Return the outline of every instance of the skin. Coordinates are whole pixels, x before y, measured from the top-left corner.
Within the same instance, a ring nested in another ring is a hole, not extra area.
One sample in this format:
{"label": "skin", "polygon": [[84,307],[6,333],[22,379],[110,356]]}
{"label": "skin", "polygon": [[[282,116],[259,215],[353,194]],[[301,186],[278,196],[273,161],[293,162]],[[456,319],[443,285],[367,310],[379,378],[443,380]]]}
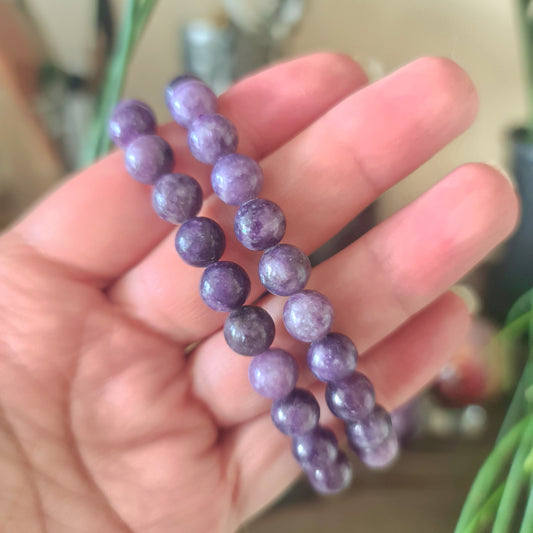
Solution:
{"label": "skin", "polygon": [[[197,294],[201,271],[181,263],[173,248],[173,228],[156,217],[150,206],[150,188],[130,180],[123,167],[123,155],[116,152],[63,183],[0,238],[0,528],[5,532],[230,532],[271,502],[299,475],[286,438],[275,431],[269,419],[269,402],[256,394],[247,383],[248,359],[231,353],[220,334],[225,314],[209,310]],[[288,231],[284,240],[310,252],[335,233],[359,211],[464,131],[476,117],[477,95],[467,75],[451,61],[438,58],[422,58],[368,87],[362,70],[346,56],[321,53],[279,65],[239,82],[221,98],[220,111],[235,123],[240,134],[239,151],[260,160],[266,174],[262,196],[279,203],[287,215]],[[484,164],[467,164],[451,172],[429,191],[314,271],[308,287],[325,292],[336,308],[335,330],[353,337],[362,353],[358,367],[375,382],[379,402],[391,410],[425,386],[459,345],[470,321],[464,303],[447,289],[510,233],[517,222],[517,199],[510,182],[496,170]],[[210,195],[208,168],[188,157],[183,129],[169,124],[160,130],[176,151],[177,170],[198,177],[206,198],[201,214],[221,221],[230,237],[224,258],[241,264],[253,274],[260,255],[241,248],[231,235],[232,210]],[[280,321],[283,298],[265,297],[260,302],[275,318],[278,334],[274,345],[290,350],[303,362],[305,349],[286,335]],[[322,402],[324,388],[302,369],[299,385],[311,388]],[[339,429],[322,403],[322,423]],[[257,275],[253,275],[251,301],[261,293]]]}

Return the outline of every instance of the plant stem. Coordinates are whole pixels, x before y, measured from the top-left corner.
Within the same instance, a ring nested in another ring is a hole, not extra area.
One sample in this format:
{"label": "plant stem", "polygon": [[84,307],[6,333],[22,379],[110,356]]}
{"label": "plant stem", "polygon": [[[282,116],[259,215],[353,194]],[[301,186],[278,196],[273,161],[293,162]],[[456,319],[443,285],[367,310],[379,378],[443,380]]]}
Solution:
{"label": "plant stem", "polygon": [[533,472],[530,478],[529,490],[529,494],[527,503],[519,533],[531,533],[533,530]]}
{"label": "plant stem", "polygon": [[464,533],[479,533],[481,527],[481,532],[484,527],[492,521],[497,511],[505,487],[505,483],[501,483],[485,502],[464,530]]}

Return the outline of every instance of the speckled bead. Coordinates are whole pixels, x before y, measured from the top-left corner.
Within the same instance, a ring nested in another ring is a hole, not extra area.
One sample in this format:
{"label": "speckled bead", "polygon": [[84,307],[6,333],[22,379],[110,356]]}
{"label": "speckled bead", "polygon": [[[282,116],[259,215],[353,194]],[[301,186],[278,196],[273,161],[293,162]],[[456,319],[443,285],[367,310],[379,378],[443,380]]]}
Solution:
{"label": "speckled bead", "polygon": [[345,378],[334,383],[328,383],[326,390],[326,401],[329,408],[334,415],[348,422],[356,422],[365,418],[372,412],[375,404],[375,392],[373,386],[366,376],[358,372],[354,372]]}
{"label": "speckled bead", "polygon": [[237,131],[234,126],[229,120],[222,116],[217,114],[207,114],[198,116],[189,126],[188,139],[188,145],[193,156],[200,161],[204,163],[213,165],[222,157],[228,154],[235,152],[238,144],[238,136]]}
{"label": "speckled bead", "polygon": [[181,174],[165,174],[159,178],[156,182],[152,192],[152,203],[154,210],[159,217],[168,222],[174,224],[180,224],[191,218],[195,217],[201,209],[203,198],[202,189],[196,180],[189,176]]}
{"label": "speckled bead", "polygon": [[131,142],[140,136],[154,134],[156,130],[156,122],[154,114],[150,107],[146,104],[137,100],[130,99],[119,102],[114,109],[108,124],[108,132],[111,139],[114,144],[121,148],[126,149]]}
{"label": "speckled bead", "polygon": [[224,231],[214,220],[204,217],[197,217],[188,220],[180,227],[176,235],[175,245],[178,253],[184,262],[192,266],[200,267],[204,267],[219,260],[225,249],[226,244]]}
{"label": "speckled bead", "polygon": [[334,462],[337,458],[339,450],[338,447],[338,441],[334,433],[330,430],[322,426],[318,426],[311,431],[300,436],[294,437],[292,443],[292,453],[300,465],[307,470],[315,468],[322,468]]}
{"label": "speckled bead", "polygon": [[351,484],[353,476],[353,470],[348,458],[344,452],[339,451],[336,461],[323,467],[310,470],[308,473],[309,480],[314,489],[321,494],[328,495],[336,494],[346,489]]}
{"label": "speckled bead", "polygon": [[294,358],[287,351],[277,348],[271,348],[254,357],[250,363],[248,373],[250,382],[252,386],[257,392],[263,396],[274,399],[282,398],[291,392],[295,387],[298,377],[298,366]]}
{"label": "speckled bead", "polygon": [[185,75],[174,79],[167,87],[165,94],[166,103],[171,115],[176,122],[183,127],[189,128],[196,119],[202,115],[216,113],[217,107],[217,97],[211,89],[199,79],[194,77]]}
{"label": "speckled bead", "polygon": [[316,400],[312,394],[306,390],[297,388],[283,398],[276,400],[271,407],[271,417],[276,427],[283,433],[290,436],[302,435],[312,430],[317,426],[320,414],[320,409]]}
{"label": "speckled bead", "polygon": [[174,165],[174,156],[171,148],[165,140],[156,135],[146,135],[138,137],[131,142],[128,146],[125,153],[125,161],[126,169],[133,178],[142,183],[147,184],[154,184],[158,178],[171,172]]}
{"label": "speckled bead", "polygon": [[227,318],[224,325],[224,336],[227,343],[231,349],[240,354],[250,356],[257,355],[267,350],[272,343],[275,335],[275,326],[271,317],[264,309],[254,306],[243,306],[238,309],[231,312]]}
{"label": "speckled bead", "polygon": [[377,446],[387,439],[391,432],[392,428],[392,422],[389,414],[381,405],[376,405],[371,413],[366,417],[356,422],[351,422],[346,424],[346,434],[350,443],[354,445],[356,449],[363,448],[372,448]]}
{"label": "speckled bead", "polygon": [[238,308],[243,305],[250,292],[250,280],[244,269],[235,263],[227,261],[219,261],[210,265],[204,270],[200,283],[200,293],[203,300],[209,307],[217,311],[227,312]]}
{"label": "speckled bead", "polygon": [[350,443],[351,446],[357,454],[362,462],[370,469],[379,470],[385,469],[391,466],[396,460],[399,454],[400,449],[398,439],[395,432],[392,430],[388,437],[381,443],[375,447],[359,448],[355,447]]}
{"label": "speckled bead", "polygon": [[348,337],[339,333],[332,332],[311,344],[308,350],[307,357],[308,366],[315,376],[322,381],[327,382],[332,382],[340,380],[352,373],[355,369],[358,355],[356,347]]}

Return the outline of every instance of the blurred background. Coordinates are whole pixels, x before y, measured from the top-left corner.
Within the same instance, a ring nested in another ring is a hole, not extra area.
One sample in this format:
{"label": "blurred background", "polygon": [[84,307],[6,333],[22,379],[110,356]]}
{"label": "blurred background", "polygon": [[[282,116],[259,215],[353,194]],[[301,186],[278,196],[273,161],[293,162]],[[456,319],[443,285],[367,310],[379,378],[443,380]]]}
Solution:
{"label": "blurred background", "polygon": [[[533,156],[510,130],[527,122],[530,75],[523,62],[522,23],[514,0],[449,0],[440,3],[423,0],[200,0],[194,2],[144,1],[149,8],[132,41],[124,41],[130,0],[0,0],[0,226],[4,226],[60,179],[108,148],[98,135],[106,118],[105,102],[120,94],[149,102],[161,123],[170,119],[163,100],[163,88],[170,79],[185,71],[195,72],[221,93],[233,80],[274,60],[319,50],[341,51],[359,61],[373,81],[419,56],[438,55],[452,58],[470,74],[480,94],[480,113],[474,127],[382,197],[312,258],[317,262],[358,237],[372,225],[401,208],[464,161],[483,161],[508,168],[524,198],[524,221],[514,241],[499,250],[456,288],[468,302],[475,317],[469,339],[427,393],[396,414],[396,422],[403,432],[406,450],[400,462],[389,472],[373,476],[361,470],[351,492],[334,499],[317,499],[303,483],[296,486],[276,507],[242,529],[252,533],[333,531],[428,532],[451,531],[475,473],[490,448],[504,409],[506,393],[512,390],[520,364],[520,355],[510,362],[499,343],[490,343],[512,301],[533,283],[529,210]],[[115,53],[114,78],[124,72],[123,85],[115,82],[115,91],[102,89],[109,77],[108,64]]]}

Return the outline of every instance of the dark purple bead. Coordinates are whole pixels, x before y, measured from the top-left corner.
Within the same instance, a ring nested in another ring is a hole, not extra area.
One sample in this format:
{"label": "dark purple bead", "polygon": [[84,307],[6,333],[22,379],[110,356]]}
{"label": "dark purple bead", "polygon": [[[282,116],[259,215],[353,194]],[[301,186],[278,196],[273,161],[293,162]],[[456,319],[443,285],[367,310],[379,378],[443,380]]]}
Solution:
{"label": "dark purple bead", "polygon": [[307,360],[309,368],[318,379],[327,382],[337,381],[349,375],[355,370],[358,354],[355,346],[351,340],[346,336],[339,333],[329,333],[324,337],[312,343],[309,348],[307,355]]}
{"label": "dark purple bead", "polygon": [[295,458],[302,467],[307,470],[314,468],[322,468],[334,462],[337,458],[339,452],[337,439],[334,433],[330,430],[318,425],[315,429],[303,435],[294,437],[292,444],[292,451]]}
{"label": "dark purple bead", "polygon": [[225,203],[231,205],[240,205],[247,201],[257,197],[263,183],[263,173],[261,168],[257,162],[245,155],[232,153],[221,158],[216,162],[211,175],[211,181],[214,192]]}
{"label": "dark purple bead", "polygon": [[264,252],[259,263],[259,275],[261,282],[266,289],[273,294],[281,296],[288,296],[303,289],[308,282],[311,272],[311,264],[308,257],[301,250],[295,246],[287,244],[278,244]]}
{"label": "dark purple bead", "polygon": [[301,341],[307,342],[311,342],[319,339],[326,335],[332,324],[334,316],[333,306],[325,296],[318,292],[310,290],[305,290],[291,295],[285,304],[283,311],[283,318],[286,329],[293,337]]}
{"label": "dark purple bead", "polygon": [[254,199],[242,204],[236,214],[234,222],[234,229],[237,239],[247,248],[251,250],[265,250],[277,244],[282,238],[285,232],[286,226],[286,221],[282,210],[278,205],[268,200],[262,199]]}
{"label": "dark purple bead", "polygon": [[235,151],[238,143],[238,136],[236,128],[229,120],[222,116],[217,114],[200,115],[189,127],[188,140],[189,147],[193,156],[200,161],[207,164],[215,164],[222,157]]}
{"label": "dark purple bead", "polygon": [[203,196],[201,187],[195,179],[189,176],[181,174],[165,174],[156,181],[152,194],[152,203],[154,210],[160,218],[173,224],[180,224],[187,220],[196,216],[200,210],[202,205]]}
{"label": "dark purple bead", "polygon": [[142,183],[149,184],[153,184],[160,177],[171,172],[174,165],[174,156],[171,148],[165,140],[156,135],[147,135],[138,137],[129,144],[125,153],[125,159],[126,169],[133,178]]}
{"label": "dark purple bead", "polygon": [[294,358],[287,351],[277,348],[271,348],[254,357],[249,366],[249,380],[252,386],[257,392],[263,396],[274,399],[282,398],[291,392],[295,387],[298,377],[298,367]]}
{"label": "dark purple bead", "polygon": [[271,410],[271,417],[276,427],[283,433],[290,436],[301,435],[310,431],[317,426],[320,414],[320,409],[316,400],[312,394],[304,389],[295,389],[285,397],[277,400],[273,404]]}
{"label": "dark purple bead", "polygon": [[399,441],[394,431],[391,431],[388,437],[381,443],[375,447],[361,448],[355,448],[355,450],[362,462],[369,468],[379,470],[384,469],[392,465],[399,455]]}
{"label": "dark purple bead", "polygon": [[200,293],[203,300],[209,307],[217,311],[230,311],[238,308],[243,305],[250,292],[250,280],[244,269],[235,263],[227,261],[219,261],[208,266],[203,273],[200,284]]}
{"label": "dark purple bead", "polygon": [[216,113],[217,107],[217,98],[214,92],[204,83],[200,80],[192,77],[178,77],[167,87],[166,94],[166,100],[168,108],[174,120],[180,125],[187,128],[201,115]]}
{"label": "dark purple bead", "polygon": [[192,266],[204,267],[219,260],[225,249],[225,236],[223,230],[215,221],[205,217],[197,217],[188,220],[180,227],[176,235],[176,249],[183,261]]}
{"label": "dark purple bead", "polygon": [[382,406],[376,405],[371,413],[366,417],[356,422],[350,422],[346,424],[346,434],[350,443],[357,448],[362,448],[375,447],[382,443],[387,438],[391,431],[392,425],[391,418],[389,414]]}
{"label": "dark purple bead", "polygon": [[156,122],[154,114],[150,107],[146,104],[137,100],[122,100],[115,108],[108,123],[108,130],[110,137],[114,144],[124,149],[135,139],[140,136],[154,134],[156,130]]}
{"label": "dark purple bead", "polygon": [[227,343],[236,353],[250,356],[257,355],[267,350],[272,343],[275,335],[275,326],[271,317],[264,309],[254,306],[243,306],[236,310],[232,311],[225,321],[224,328],[224,336]]}
{"label": "dark purple bead", "polygon": [[353,470],[348,458],[344,452],[339,451],[336,461],[321,468],[318,468],[308,471],[308,477],[311,484],[316,491],[324,495],[336,494],[348,488],[351,483],[353,476]]}
{"label": "dark purple bead", "polygon": [[337,382],[328,384],[326,390],[326,399],[328,406],[333,414],[347,422],[354,422],[362,419],[368,416],[373,410],[375,403],[375,392],[373,386],[366,376],[358,372],[354,372],[345,378]]}

